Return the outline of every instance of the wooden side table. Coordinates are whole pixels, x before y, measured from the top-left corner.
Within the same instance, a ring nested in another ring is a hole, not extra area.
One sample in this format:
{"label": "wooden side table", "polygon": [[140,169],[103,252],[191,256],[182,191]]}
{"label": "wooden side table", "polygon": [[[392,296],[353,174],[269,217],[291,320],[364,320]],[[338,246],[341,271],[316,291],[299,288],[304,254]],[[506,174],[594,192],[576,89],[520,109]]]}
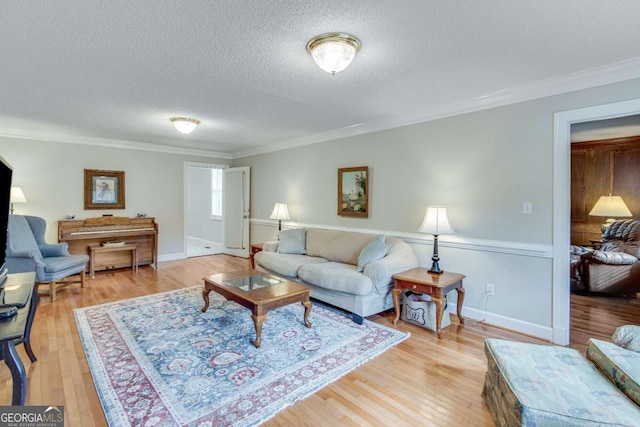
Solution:
{"label": "wooden side table", "polygon": [[113,246],[89,245],[90,259],[90,272],[91,278],[95,278],[95,256],[99,253],[104,253],[122,251],[131,251],[131,267],[133,271],[138,272],[138,248],[137,244],[130,244],[126,243],[128,244]]}
{"label": "wooden side table", "polygon": [[394,326],[400,317],[400,294],[403,289],[408,289],[414,292],[428,294],[436,305],[436,335],[441,339],[441,327],[444,308],[444,299],[446,294],[455,288],[458,294],[457,307],[457,315],[462,326],[464,324],[464,320],[461,314],[464,298],[463,280],[465,276],[461,274],[450,272],[445,272],[441,274],[432,274],[425,268],[414,268],[414,269],[393,275],[394,283],[393,296],[395,312]]}
{"label": "wooden side table", "polygon": [[251,244],[250,249],[250,253],[249,257],[251,266],[251,269],[255,269],[255,266],[254,255],[259,252],[263,250],[263,243],[254,243],[256,244]]}

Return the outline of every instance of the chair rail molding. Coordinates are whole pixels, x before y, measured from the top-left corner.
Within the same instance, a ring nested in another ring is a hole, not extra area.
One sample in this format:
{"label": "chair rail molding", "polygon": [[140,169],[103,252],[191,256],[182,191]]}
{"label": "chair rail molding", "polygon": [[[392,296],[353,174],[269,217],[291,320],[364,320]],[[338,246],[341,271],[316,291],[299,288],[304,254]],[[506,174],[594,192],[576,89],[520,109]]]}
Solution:
{"label": "chair rail molding", "polygon": [[[549,245],[518,242],[488,240],[464,238],[458,235],[453,236],[439,236],[438,243],[440,247],[499,253],[552,259],[553,255],[553,247]],[[420,233],[410,233],[394,231],[337,226],[301,223],[289,222],[282,229],[305,227],[303,228],[309,228],[361,233],[391,236],[401,238],[409,243],[427,245],[433,246],[433,236]],[[277,228],[278,222],[273,220],[252,218],[250,224],[255,225]]]}

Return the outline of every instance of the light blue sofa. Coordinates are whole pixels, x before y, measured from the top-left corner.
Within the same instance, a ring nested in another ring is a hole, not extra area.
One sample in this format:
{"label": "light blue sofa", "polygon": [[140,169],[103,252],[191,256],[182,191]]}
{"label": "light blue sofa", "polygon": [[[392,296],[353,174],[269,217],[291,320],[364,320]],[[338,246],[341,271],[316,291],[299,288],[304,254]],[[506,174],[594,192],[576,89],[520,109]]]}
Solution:
{"label": "light blue sofa", "polygon": [[[495,339],[486,339],[485,348],[488,364],[482,396],[489,408],[498,427],[509,426],[640,426],[640,353],[613,343],[592,339],[587,343],[587,360],[575,349],[556,346],[531,344]],[[640,327],[636,338],[640,343]],[[619,334],[620,327],[614,336]]]}
{"label": "light blue sofa", "polygon": [[[85,269],[89,259],[89,255],[71,255],[68,251],[68,243],[49,244],[45,242],[46,221],[40,217],[17,215],[9,215],[8,236],[6,259],[7,267],[10,273],[36,272],[36,283],[47,283],[49,287],[50,300],[55,302],[56,294],[56,286],[79,282],[84,288]],[[68,280],[61,283],[62,279],[79,274],[80,278],[76,281]]]}

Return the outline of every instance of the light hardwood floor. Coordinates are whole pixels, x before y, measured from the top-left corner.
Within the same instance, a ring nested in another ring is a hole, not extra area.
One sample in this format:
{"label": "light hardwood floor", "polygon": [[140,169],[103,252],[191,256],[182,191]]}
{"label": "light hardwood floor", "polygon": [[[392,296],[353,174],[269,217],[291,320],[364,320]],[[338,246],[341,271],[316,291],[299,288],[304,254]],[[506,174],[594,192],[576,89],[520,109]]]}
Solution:
{"label": "light hardwood floor", "polygon": [[[400,321],[395,328],[412,333],[411,337],[314,394],[277,414],[264,426],[414,426],[418,425],[441,426],[493,426],[491,415],[480,397],[486,366],[483,345],[485,339],[490,337],[538,343],[543,341],[466,319],[465,326],[460,328],[454,315],[451,327],[444,329],[442,339],[438,340],[432,332]],[[26,366],[28,378],[27,405],[64,405],[67,426],[105,426],[106,422],[86,361],[77,331],[72,309],[192,286],[202,286],[202,276],[248,267],[248,260],[222,255],[217,255],[162,263],[157,270],[149,266],[141,267],[137,275],[129,270],[97,273],[95,280],[88,279],[86,288],[72,287],[59,291],[56,303],[51,303],[43,296],[33,325],[32,344],[39,361],[31,364],[21,345],[18,352]],[[571,345],[583,351],[586,341],[592,336],[607,339],[618,325],[625,323],[640,323],[640,304],[638,300],[596,299],[588,297],[572,297],[572,315],[575,320]],[[0,363],[0,405],[10,405],[12,388],[11,377],[5,365]],[[386,312],[368,319],[393,328],[393,312]]]}

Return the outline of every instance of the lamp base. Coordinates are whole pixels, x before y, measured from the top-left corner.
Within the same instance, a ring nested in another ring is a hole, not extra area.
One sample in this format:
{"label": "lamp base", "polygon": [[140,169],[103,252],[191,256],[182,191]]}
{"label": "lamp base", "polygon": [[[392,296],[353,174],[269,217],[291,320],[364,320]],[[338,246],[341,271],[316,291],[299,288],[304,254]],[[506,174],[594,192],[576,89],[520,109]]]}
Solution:
{"label": "lamp base", "polygon": [[428,271],[429,273],[434,274],[442,274],[444,271],[439,267],[438,263],[434,263],[430,269]]}
{"label": "lamp base", "polygon": [[434,235],[434,252],[432,258],[432,265],[431,269],[428,270],[429,273],[436,274],[442,274],[443,272],[439,265],[439,261],[440,259],[438,253],[438,235]]}

